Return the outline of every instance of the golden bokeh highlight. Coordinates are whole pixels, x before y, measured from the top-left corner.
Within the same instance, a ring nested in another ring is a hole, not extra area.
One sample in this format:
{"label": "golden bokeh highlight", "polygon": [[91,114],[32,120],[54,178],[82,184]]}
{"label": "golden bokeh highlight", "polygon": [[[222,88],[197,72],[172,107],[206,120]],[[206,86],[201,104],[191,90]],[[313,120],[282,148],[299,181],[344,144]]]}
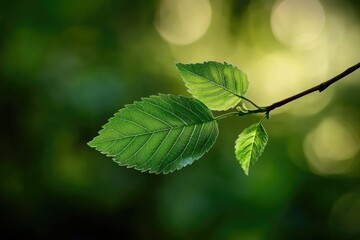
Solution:
{"label": "golden bokeh highlight", "polygon": [[211,6],[208,0],[199,0],[195,1],[187,0],[161,0],[155,21],[155,27],[156,29],[163,39],[172,44],[181,45],[187,45],[195,42],[201,38],[206,32],[211,22],[212,12]]}
{"label": "golden bokeh highlight", "polygon": [[289,92],[298,89],[302,87],[301,80],[303,71],[301,63],[295,58],[294,58],[289,54],[285,52],[277,52],[270,54],[263,57],[258,62],[254,64],[255,68],[259,67],[262,70],[258,72],[253,71],[257,77],[255,78],[261,81],[260,85],[258,82],[253,83],[253,87],[256,89],[263,89],[263,95],[267,102],[269,102],[276,96],[279,100],[289,96]]}
{"label": "golden bokeh highlight", "polygon": [[321,3],[317,0],[285,0],[277,2],[274,6],[271,17],[271,24],[272,30],[276,38],[282,43],[289,46],[297,48],[302,48],[307,46],[317,40],[322,32],[325,24],[325,12]]}
{"label": "golden bokeh highlight", "polygon": [[359,151],[359,136],[356,135],[356,131],[352,129],[351,125],[347,123],[347,119],[342,117],[337,116],[335,117],[330,117],[326,118],[314,129],[306,136],[304,143],[304,151],[311,170],[316,173],[321,175],[334,174],[340,174],[348,172],[349,168],[354,158]]}
{"label": "golden bokeh highlight", "polygon": [[[252,80],[249,91],[249,97],[252,99],[257,99],[257,103],[261,105],[268,105],[288,97],[301,91],[306,89],[308,87],[312,87],[313,83],[309,82],[309,78],[307,78],[306,67],[303,62],[301,56],[296,57],[296,54],[286,51],[277,51],[261,58],[252,65],[248,72],[248,74]],[[272,112],[273,115],[288,110],[290,105],[286,105]]]}

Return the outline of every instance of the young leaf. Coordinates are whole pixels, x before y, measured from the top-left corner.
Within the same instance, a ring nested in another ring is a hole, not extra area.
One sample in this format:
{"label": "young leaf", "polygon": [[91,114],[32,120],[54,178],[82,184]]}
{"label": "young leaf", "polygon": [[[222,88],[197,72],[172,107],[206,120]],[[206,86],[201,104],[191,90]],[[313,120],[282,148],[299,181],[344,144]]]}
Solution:
{"label": "young leaf", "polygon": [[268,135],[263,127],[260,123],[256,123],[245,129],[238,137],[235,143],[235,154],[237,159],[245,172],[247,176],[249,171],[250,166],[254,165],[262,153],[268,141]]}
{"label": "young leaf", "polygon": [[199,158],[212,147],[218,135],[218,126],[212,114],[204,104],[197,100],[180,96],[166,95],[162,95],[145,98],[141,101],[126,106],[114,115],[103,127],[98,136],[87,144],[92,147],[105,154],[121,165],[152,173],[170,173],[192,163]]}
{"label": "young leaf", "polygon": [[236,67],[226,63],[212,62],[192,64],[187,64],[177,63],[176,65],[190,93],[196,98],[203,102],[212,110],[227,110],[234,107],[239,103],[241,99],[239,96],[244,96],[248,89],[249,84],[245,73]]}

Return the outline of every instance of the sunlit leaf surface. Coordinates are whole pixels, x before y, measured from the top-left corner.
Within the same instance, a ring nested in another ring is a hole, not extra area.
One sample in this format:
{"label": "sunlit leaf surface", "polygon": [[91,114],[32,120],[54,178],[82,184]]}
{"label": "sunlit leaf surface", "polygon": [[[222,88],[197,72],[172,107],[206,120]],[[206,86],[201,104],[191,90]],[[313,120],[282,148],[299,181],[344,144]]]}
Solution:
{"label": "sunlit leaf surface", "polygon": [[117,163],[143,171],[148,171],[152,173],[167,173],[172,172],[192,163],[209,150],[215,141],[218,135],[218,126],[211,113],[206,106],[198,100],[179,96],[167,95],[161,95],[145,98],[142,101],[127,105],[112,117],[99,133],[88,145],[95,148],[102,153],[114,159]]}
{"label": "sunlit leaf surface", "polygon": [[248,176],[249,168],[255,164],[262,153],[268,141],[268,135],[263,127],[260,123],[256,123],[245,129],[238,137],[235,144],[235,151],[236,157],[245,172]]}
{"label": "sunlit leaf surface", "polygon": [[210,61],[210,62],[191,64],[187,64],[177,63],[178,69],[190,93],[195,97],[203,102],[212,110],[227,110],[234,107],[239,103],[241,99],[239,96],[244,96],[248,89],[249,84],[245,73],[236,67],[229,64]]}

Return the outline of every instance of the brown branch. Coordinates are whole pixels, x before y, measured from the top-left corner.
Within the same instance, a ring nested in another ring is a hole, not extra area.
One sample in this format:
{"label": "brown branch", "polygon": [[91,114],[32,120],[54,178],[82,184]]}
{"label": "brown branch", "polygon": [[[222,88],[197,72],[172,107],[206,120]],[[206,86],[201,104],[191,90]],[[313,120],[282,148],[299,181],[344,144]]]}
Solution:
{"label": "brown branch", "polygon": [[216,117],[215,119],[219,120],[232,115],[243,116],[251,114],[262,113],[266,113],[266,116],[269,117],[269,113],[273,110],[282,106],[295,100],[311,93],[317,91],[321,92],[331,85],[336,82],[360,68],[360,62],[347,69],[343,72],[328,80],[318,85],[297,94],[277,102],[265,107],[259,107],[254,103],[248,99],[244,97],[240,97],[245,100],[249,102],[256,107],[257,107],[257,109],[251,110],[246,110],[234,112],[227,113]]}
{"label": "brown branch", "polygon": [[273,110],[282,106],[297,99],[316,91],[322,92],[323,91],[328,87],[346,76],[350,74],[359,68],[360,68],[360,62],[359,62],[336,76],[316,86],[306,90],[302,92],[282,100],[263,108],[264,112],[268,113]]}

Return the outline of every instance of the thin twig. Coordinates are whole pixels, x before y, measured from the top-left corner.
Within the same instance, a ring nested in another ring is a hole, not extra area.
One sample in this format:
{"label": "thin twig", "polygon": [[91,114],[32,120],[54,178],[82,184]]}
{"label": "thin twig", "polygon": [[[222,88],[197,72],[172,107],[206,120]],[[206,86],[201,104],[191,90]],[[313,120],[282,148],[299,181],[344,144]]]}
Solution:
{"label": "thin twig", "polygon": [[216,121],[232,115],[244,116],[246,115],[258,113],[266,113],[266,116],[268,119],[269,115],[270,111],[271,111],[284,105],[304,96],[316,91],[322,92],[323,91],[328,87],[346,76],[350,74],[359,68],[360,68],[360,62],[347,69],[343,72],[328,80],[318,85],[297,94],[277,102],[265,107],[260,107],[250,100],[242,96],[237,96],[239,97],[246,101],[247,101],[257,108],[258,109],[235,112],[226,113],[222,115],[215,117]]}
{"label": "thin twig", "polygon": [[343,72],[332,78],[316,86],[306,90],[302,92],[290,97],[277,102],[270,105],[266,107],[265,108],[268,113],[273,110],[286,104],[304,96],[316,91],[322,92],[323,91],[328,87],[346,76],[350,74],[359,68],[360,68],[360,62],[349,68]]}

